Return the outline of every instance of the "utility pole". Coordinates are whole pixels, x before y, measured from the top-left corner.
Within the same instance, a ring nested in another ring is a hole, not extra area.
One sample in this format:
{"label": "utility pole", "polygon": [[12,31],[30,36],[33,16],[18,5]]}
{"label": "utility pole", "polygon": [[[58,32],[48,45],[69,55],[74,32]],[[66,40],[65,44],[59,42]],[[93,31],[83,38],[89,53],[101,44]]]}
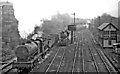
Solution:
{"label": "utility pole", "polygon": [[75,24],[75,13],[73,13],[74,17],[74,26]]}
{"label": "utility pole", "polygon": [[111,21],[110,22],[112,23],[113,18],[111,16]]}
{"label": "utility pole", "polygon": [[100,16],[98,17],[99,21],[99,27],[100,25]]}
{"label": "utility pole", "polygon": [[[75,24],[75,13],[73,14],[74,16],[74,26]],[[74,32],[74,41],[75,39],[75,30]]]}
{"label": "utility pole", "polygon": [[[99,40],[99,33],[100,33],[98,29],[97,38],[98,42]],[[101,25],[100,22],[100,16],[98,17],[99,23],[98,22],[99,26],[98,27]]]}

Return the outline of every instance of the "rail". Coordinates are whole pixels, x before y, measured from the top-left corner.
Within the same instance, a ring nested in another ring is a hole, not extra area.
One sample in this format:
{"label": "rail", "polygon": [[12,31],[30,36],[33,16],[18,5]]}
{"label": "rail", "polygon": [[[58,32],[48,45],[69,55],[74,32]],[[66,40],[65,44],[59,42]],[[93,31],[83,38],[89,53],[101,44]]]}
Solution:
{"label": "rail", "polygon": [[[94,42],[92,43],[98,54],[103,62],[107,70],[108,70],[109,73],[111,73],[111,71],[107,65],[107,63],[110,65],[111,68],[112,68],[113,72],[116,72],[115,68],[113,66],[110,62],[105,55],[99,48],[96,47],[94,44]],[[100,56],[100,53],[102,56]],[[106,60],[104,61],[104,60]],[[107,61],[105,62],[105,61]],[[92,41],[92,40],[91,40]],[[106,63],[107,62],[107,63]]]}
{"label": "rail", "polygon": [[100,49],[95,46],[96,42],[95,44],[94,39],[92,36],[91,39],[89,39],[91,43],[93,46],[93,47],[97,53],[100,57],[100,58],[104,65],[109,74],[113,74],[111,73],[116,72],[115,68],[104,54]]}
{"label": "rail", "polygon": [[[0,72],[2,72],[3,71],[7,68],[14,63],[15,63],[16,59],[16,58],[13,59],[7,62],[0,62],[0,64],[4,64],[0,67]],[[5,71],[6,73],[8,70]],[[11,69],[10,67],[9,71]]]}

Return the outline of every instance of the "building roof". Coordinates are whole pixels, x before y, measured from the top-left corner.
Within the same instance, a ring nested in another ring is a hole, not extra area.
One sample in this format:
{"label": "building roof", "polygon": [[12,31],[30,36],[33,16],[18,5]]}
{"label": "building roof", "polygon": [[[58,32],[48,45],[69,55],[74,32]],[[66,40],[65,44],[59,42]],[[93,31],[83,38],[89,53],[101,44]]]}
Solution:
{"label": "building roof", "polygon": [[104,23],[102,24],[97,28],[101,30],[109,24],[110,23]]}
{"label": "building roof", "polygon": [[0,6],[6,5],[13,6],[13,3],[6,1],[8,2],[0,2]]}
{"label": "building roof", "polygon": [[99,30],[103,30],[109,25],[111,25],[118,30],[120,30],[116,27],[117,26],[111,23],[104,23],[102,24],[98,27]]}

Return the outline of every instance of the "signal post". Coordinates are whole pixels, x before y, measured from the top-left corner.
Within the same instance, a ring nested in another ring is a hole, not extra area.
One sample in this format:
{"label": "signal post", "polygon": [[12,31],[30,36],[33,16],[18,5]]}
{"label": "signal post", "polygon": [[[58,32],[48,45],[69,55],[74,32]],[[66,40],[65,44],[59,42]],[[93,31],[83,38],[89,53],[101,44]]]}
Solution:
{"label": "signal post", "polygon": [[68,25],[68,30],[71,31],[71,44],[72,44],[75,38],[74,39],[75,35],[74,37],[74,31],[76,31],[76,25]]}
{"label": "signal post", "polygon": [[74,15],[74,25],[68,25],[68,30],[71,31],[71,45],[75,39],[75,33],[76,29],[75,20],[75,13],[71,14]]}

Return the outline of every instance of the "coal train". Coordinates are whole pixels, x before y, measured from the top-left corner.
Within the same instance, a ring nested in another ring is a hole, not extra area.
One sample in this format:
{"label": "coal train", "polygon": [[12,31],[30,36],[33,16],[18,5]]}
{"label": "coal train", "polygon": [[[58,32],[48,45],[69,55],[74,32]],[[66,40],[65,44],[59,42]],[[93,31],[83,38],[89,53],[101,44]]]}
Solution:
{"label": "coal train", "polygon": [[34,66],[35,68],[36,63],[44,59],[45,59],[45,55],[48,53],[49,53],[50,50],[55,44],[64,45],[64,46],[67,45],[67,42],[69,34],[67,31],[62,31],[61,33],[57,34],[55,35],[57,36],[53,36],[55,37],[50,39],[39,37],[41,38],[34,39],[36,40],[32,39],[31,39],[22,44],[17,46],[15,50],[15,56],[17,57],[17,61],[12,65],[12,67],[17,69],[17,70],[21,71],[25,69],[25,70],[29,70],[33,68]]}
{"label": "coal train", "polygon": [[57,44],[59,46],[66,46],[68,43],[70,34],[69,31],[65,30],[66,31],[61,31],[60,33],[56,34],[54,34],[54,38],[55,36],[54,40],[54,44]]}
{"label": "coal train", "polygon": [[64,46],[68,45],[69,37],[69,32],[67,31],[62,31],[61,33],[60,31],[58,44],[60,46]]}

